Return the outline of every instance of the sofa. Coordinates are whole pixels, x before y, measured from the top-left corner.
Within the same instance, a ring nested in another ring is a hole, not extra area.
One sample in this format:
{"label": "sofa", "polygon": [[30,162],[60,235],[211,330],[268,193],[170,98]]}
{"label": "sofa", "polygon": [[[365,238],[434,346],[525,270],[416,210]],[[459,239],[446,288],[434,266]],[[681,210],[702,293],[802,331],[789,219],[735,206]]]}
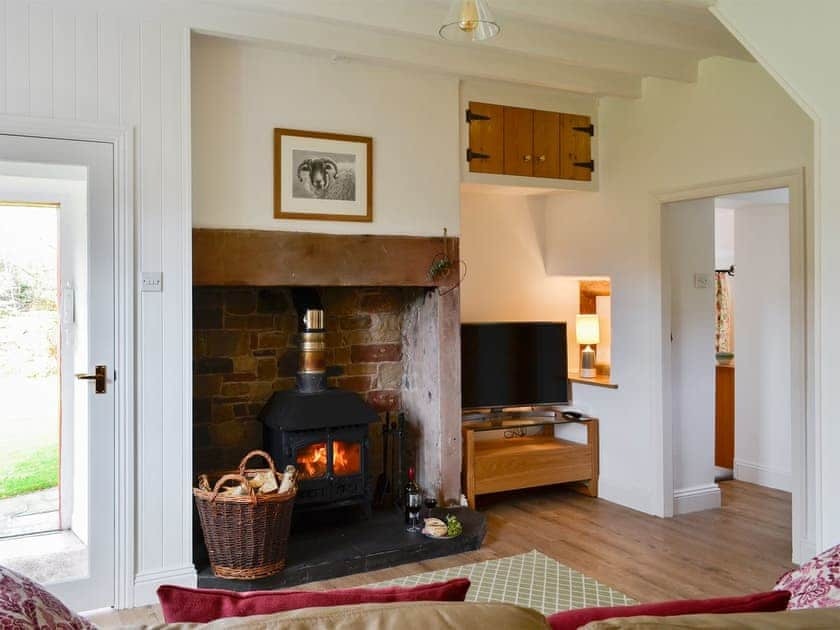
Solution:
{"label": "sofa", "polygon": [[[460,630],[499,630],[506,629],[529,630],[545,630],[550,628],[547,619],[534,610],[501,603],[437,602],[403,602],[397,603],[311,608],[307,608],[269,615],[220,619],[206,624],[172,624],[156,626],[155,630],[278,630],[423,630],[447,628],[456,628]],[[630,617],[593,622],[583,627],[587,630],[645,630],[653,628],[670,628],[679,629],[702,628],[753,630],[766,630],[804,628],[819,630],[840,628],[840,607],[779,612],[717,615],[705,614],[668,617]]]}

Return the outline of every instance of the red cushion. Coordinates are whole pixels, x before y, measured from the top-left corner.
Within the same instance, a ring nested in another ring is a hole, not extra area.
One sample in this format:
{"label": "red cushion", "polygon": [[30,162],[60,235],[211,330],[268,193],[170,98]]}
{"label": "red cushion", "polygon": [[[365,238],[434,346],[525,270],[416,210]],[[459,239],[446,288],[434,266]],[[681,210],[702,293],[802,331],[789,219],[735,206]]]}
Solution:
{"label": "red cushion", "polygon": [[325,591],[257,591],[245,593],[211,589],[196,589],[165,585],[158,588],[157,594],[167,623],[187,622],[206,623],[221,618],[269,614],[303,608],[375,603],[411,601],[464,601],[471,582],[463,577],[448,581],[410,587],[364,588]]}
{"label": "red cushion", "polygon": [[785,610],[791,593],[785,591],[772,591],[745,596],[699,600],[680,600],[628,606],[588,608],[559,612],[547,618],[553,630],[574,630],[591,622],[607,619],[640,616],[671,616],[695,614],[716,614],[762,612],[775,612]]}

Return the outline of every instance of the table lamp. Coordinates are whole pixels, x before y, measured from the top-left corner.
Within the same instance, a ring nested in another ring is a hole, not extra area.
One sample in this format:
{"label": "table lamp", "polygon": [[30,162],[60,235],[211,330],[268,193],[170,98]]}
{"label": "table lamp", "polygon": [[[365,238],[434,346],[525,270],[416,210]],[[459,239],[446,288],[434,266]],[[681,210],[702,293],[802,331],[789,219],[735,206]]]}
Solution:
{"label": "table lamp", "polygon": [[594,378],[596,375],[595,362],[596,355],[595,350],[590,346],[598,344],[600,340],[599,319],[597,314],[578,314],[576,317],[576,335],[578,344],[584,346],[581,355],[580,376],[584,378]]}

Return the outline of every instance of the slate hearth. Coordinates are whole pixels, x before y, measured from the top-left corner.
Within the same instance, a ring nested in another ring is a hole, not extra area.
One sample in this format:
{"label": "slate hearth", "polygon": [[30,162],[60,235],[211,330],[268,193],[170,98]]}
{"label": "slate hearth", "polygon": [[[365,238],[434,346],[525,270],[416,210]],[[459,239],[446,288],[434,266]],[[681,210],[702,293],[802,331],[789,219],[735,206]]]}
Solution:
{"label": "slate hearth", "polygon": [[240,591],[269,590],[294,586],[310,582],[340,577],[475,550],[480,547],[486,534],[486,517],[481,513],[465,508],[453,508],[437,510],[434,515],[442,518],[447,514],[455,514],[465,527],[462,535],[452,540],[432,540],[422,535],[406,532],[402,511],[392,509],[375,511],[370,520],[351,520],[337,519],[330,525],[313,525],[311,521],[296,520],[290,539],[286,569],[281,574],[260,580],[231,580],[215,577],[208,566],[199,571],[198,586],[204,588],[216,588]]}

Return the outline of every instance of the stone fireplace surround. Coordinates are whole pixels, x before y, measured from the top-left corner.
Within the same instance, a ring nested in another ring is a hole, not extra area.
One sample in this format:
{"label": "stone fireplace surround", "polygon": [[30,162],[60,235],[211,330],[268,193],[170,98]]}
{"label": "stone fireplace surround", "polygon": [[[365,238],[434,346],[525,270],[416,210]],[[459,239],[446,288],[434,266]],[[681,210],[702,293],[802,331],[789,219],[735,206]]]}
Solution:
{"label": "stone fireplace surround", "polygon": [[[234,467],[243,453],[261,444],[261,426],[256,416],[273,391],[293,387],[297,363],[296,314],[290,294],[293,287],[317,287],[327,314],[329,385],[356,391],[381,412],[405,410],[409,426],[409,443],[422,489],[444,501],[455,501],[460,493],[460,424],[459,291],[448,291],[428,278],[429,266],[444,247],[441,237],[357,236],[271,231],[195,229],[193,233],[194,331],[194,463],[197,472],[216,471]],[[374,428],[373,471],[381,469],[378,429]],[[449,238],[450,257],[458,258],[458,240]]]}

